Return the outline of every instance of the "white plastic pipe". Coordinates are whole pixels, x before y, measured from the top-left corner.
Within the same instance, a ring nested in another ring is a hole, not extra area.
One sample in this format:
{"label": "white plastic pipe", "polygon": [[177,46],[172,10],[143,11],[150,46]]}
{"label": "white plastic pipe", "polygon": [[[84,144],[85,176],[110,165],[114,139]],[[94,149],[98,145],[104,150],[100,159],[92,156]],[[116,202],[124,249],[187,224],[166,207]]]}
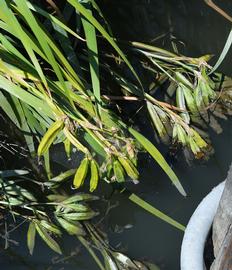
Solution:
{"label": "white plastic pipe", "polygon": [[225,185],[225,181],[224,181],[212,190],[201,202],[196,209],[191,218],[186,228],[182,244],[181,251],[181,270],[203,270],[205,269],[203,256],[204,252],[205,243],[210,229],[212,225],[214,217],[216,213],[223,190]]}

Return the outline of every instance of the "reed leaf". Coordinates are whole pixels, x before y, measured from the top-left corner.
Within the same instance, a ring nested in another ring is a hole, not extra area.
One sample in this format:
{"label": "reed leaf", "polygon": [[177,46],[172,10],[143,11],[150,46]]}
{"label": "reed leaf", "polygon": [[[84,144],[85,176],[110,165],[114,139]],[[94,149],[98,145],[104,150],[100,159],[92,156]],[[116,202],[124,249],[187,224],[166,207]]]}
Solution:
{"label": "reed leaf", "polygon": [[140,80],[137,74],[125,55],[122,51],[118,46],[114,40],[106,31],[101,25],[88,11],[83,5],[78,2],[74,0],[67,0],[70,4],[88,20],[102,35],[112,46],[117,52],[122,59],[123,59],[130,69],[140,84],[141,85],[142,85]]}
{"label": "reed leaf", "polygon": [[174,172],[168,164],[162,155],[154,145],[145,137],[140,133],[133,129],[134,128],[129,127],[128,129],[129,131],[144,148],[154,159],[160,166],[169,177],[172,182],[178,190],[183,196],[186,196],[186,193],[183,188],[175,173]]}
{"label": "reed leaf", "polygon": [[159,210],[154,207],[142,199],[138,196],[136,194],[132,193],[129,197],[129,198],[132,202],[136,204],[150,213],[155,216],[170,224],[180,230],[183,231],[185,230],[185,227],[181,224],[163,213]]}
{"label": "reed leaf", "polygon": [[219,67],[225,58],[229,51],[231,47],[232,43],[232,29],[231,29],[226,41],[223,49],[217,61],[209,73],[210,74],[214,73]]}
{"label": "reed leaf", "polygon": [[[91,78],[94,96],[95,98],[96,106],[99,116],[100,114],[100,109],[101,99],[100,86],[99,69],[98,50],[96,34],[95,27],[84,18],[82,18],[82,22],[86,38],[86,42],[87,44],[89,61]],[[89,12],[92,16],[91,6],[90,2],[89,2],[84,5]]]}

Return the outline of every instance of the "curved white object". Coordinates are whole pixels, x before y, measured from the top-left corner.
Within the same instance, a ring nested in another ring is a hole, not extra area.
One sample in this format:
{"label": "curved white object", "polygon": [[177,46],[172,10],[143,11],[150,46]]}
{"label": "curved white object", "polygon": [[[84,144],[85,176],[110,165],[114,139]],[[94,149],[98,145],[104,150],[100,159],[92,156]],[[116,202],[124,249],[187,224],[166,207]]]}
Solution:
{"label": "curved white object", "polygon": [[196,209],[191,218],[186,228],[182,244],[181,251],[181,270],[203,270],[205,269],[203,256],[205,243],[210,229],[212,225],[214,217],[216,213],[223,190],[225,185],[225,181],[224,181],[212,190],[201,202]]}

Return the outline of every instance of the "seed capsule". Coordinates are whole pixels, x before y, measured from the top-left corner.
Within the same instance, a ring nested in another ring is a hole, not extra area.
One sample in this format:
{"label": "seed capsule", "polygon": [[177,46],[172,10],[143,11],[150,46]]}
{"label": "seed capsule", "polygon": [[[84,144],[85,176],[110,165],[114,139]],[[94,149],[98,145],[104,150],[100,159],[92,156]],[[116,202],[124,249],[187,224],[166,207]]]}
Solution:
{"label": "seed capsule", "polygon": [[55,139],[58,134],[63,128],[64,124],[63,120],[57,120],[57,121],[53,123],[43,137],[39,145],[38,150],[38,156],[40,156],[47,152],[47,151]]}
{"label": "seed capsule", "polygon": [[124,157],[118,157],[118,159],[121,164],[124,168],[129,177],[133,179],[133,180],[137,180],[139,176],[139,173],[133,164],[128,158]]}
{"label": "seed capsule", "polygon": [[91,172],[90,187],[90,192],[93,192],[97,187],[99,180],[99,170],[97,162],[93,159],[92,161],[91,159],[91,166],[90,164]]}
{"label": "seed capsule", "polygon": [[87,175],[89,164],[89,160],[87,157],[83,159],[75,174],[73,184],[75,188],[79,188],[82,184],[83,185],[85,179]]}
{"label": "seed capsule", "polygon": [[180,113],[181,118],[188,124],[190,123],[190,117],[188,112],[186,108],[185,98],[184,95],[182,87],[178,86],[178,87],[176,91],[176,102],[178,107],[184,111]]}
{"label": "seed capsule", "polygon": [[113,166],[114,174],[116,178],[117,182],[119,182],[120,183],[125,181],[125,177],[124,170],[121,164],[118,160],[116,160],[113,162]]}

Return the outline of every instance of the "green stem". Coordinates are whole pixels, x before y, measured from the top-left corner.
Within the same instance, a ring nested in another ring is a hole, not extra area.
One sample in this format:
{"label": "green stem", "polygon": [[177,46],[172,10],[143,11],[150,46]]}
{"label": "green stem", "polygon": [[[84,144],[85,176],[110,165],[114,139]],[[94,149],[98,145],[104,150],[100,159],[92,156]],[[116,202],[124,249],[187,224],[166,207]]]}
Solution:
{"label": "green stem", "polygon": [[164,49],[158,47],[152,46],[154,45],[149,45],[139,42],[130,42],[124,41],[120,41],[118,42],[125,43],[134,47],[140,48],[142,49],[146,49],[154,52],[158,52],[172,57],[179,57],[178,55],[169,51],[167,51]]}
{"label": "green stem", "polygon": [[93,250],[89,245],[88,243],[83,237],[79,236],[80,237],[77,237],[82,244],[88,251],[89,253],[95,261],[101,270],[106,270],[105,268],[97,256]]}

